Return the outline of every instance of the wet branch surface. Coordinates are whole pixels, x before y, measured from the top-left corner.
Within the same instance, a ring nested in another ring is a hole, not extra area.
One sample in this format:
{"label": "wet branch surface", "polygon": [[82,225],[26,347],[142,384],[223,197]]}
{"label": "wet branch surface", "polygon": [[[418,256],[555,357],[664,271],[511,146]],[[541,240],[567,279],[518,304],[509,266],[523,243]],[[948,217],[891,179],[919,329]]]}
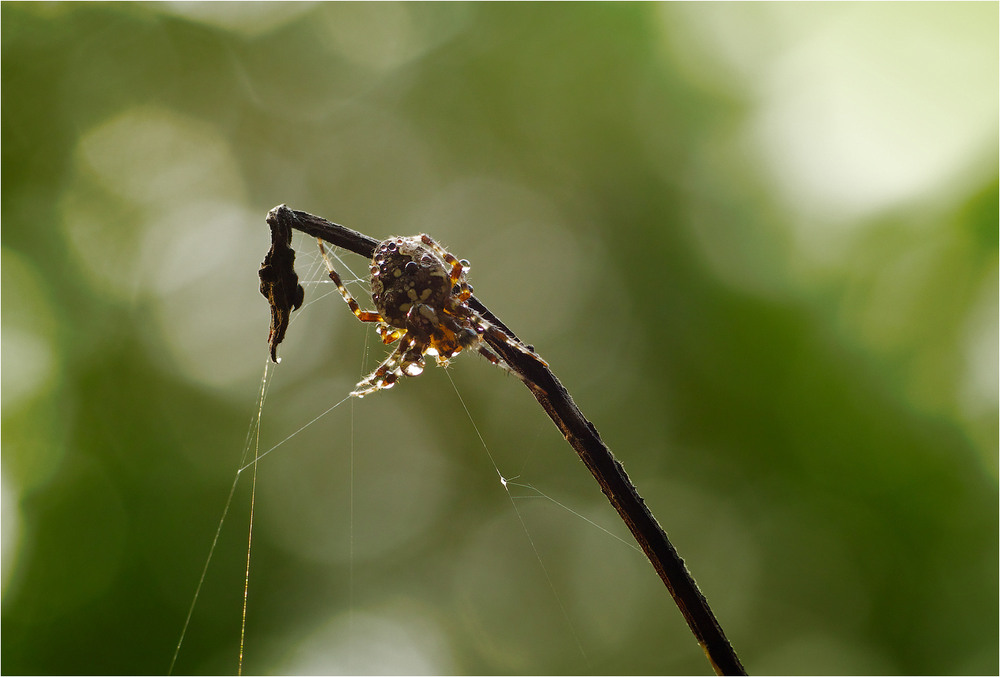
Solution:
{"label": "wet branch surface", "polygon": [[[509,342],[506,336],[524,345],[511,331],[476,298],[472,296],[468,304],[491,324],[483,338],[529,389],[597,480],[602,490],[630,530],[669,591],[718,675],[742,675],[746,672],[704,597],[662,528],[649,510],[620,463],[601,439],[597,430],[576,405],[569,393],[541,358],[530,348],[520,349]],[[379,240],[313,215],[281,205],[269,211],[267,219],[272,235],[272,247],[260,268],[261,292],[268,300],[272,310],[272,322],[269,342],[273,358],[287,326],[290,313],[302,303],[302,294],[294,270],[294,252],[290,250],[291,230],[298,230],[370,259]]]}

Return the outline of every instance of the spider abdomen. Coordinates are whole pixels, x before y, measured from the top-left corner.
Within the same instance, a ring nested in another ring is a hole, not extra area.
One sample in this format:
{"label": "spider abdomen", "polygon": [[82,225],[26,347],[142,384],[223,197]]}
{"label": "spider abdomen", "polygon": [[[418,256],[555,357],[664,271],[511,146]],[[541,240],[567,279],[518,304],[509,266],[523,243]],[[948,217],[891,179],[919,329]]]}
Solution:
{"label": "spider abdomen", "polygon": [[439,312],[445,309],[452,290],[449,265],[417,236],[389,238],[378,245],[373,257],[371,269],[372,299],[378,311],[387,323],[395,327],[405,329],[407,314],[415,304],[425,305]]}

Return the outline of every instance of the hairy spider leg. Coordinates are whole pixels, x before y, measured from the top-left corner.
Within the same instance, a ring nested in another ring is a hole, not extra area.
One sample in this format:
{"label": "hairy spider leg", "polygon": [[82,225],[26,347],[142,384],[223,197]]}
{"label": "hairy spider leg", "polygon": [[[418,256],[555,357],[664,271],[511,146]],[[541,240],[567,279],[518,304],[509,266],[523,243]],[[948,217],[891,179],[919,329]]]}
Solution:
{"label": "hairy spider leg", "polygon": [[390,388],[397,382],[399,375],[399,361],[401,356],[399,348],[403,348],[402,343],[377,369],[357,384],[355,390],[350,394],[359,397],[382,388]]}
{"label": "hairy spider leg", "polygon": [[[363,322],[380,322],[385,323],[384,319],[378,312],[361,310],[360,306],[353,298],[343,284],[341,278],[332,265],[329,259],[325,248],[321,240],[319,242],[319,248],[330,277],[337,287],[342,296],[358,319]],[[385,341],[385,334],[383,334],[383,342],[388,343],[392,341]]]}
{"label": "hairy spider leg", "polygon": [[[520,352],[531,356],[535,360],[547,367],[548,363],[535,353],[533,348],[530,348],[521,342],[513,339],[494,325],[484,321],[484,340],[487,335],[496,341],[498,340],[514,348]],[[501,358],[501,366],[506,366],[505,361]]]}
{"label": "hairy spider leg", "polygon": [[385,322],[380,322],[376,329],[380,335],[383,344],[388,345],[399,339],[404,334],[401,330],[393,327]]}
{"label": "hairy spider leg", "polygon": [[[351,393],[359,397],[382,388],[391,388],[404,372],[403,364],[408,375],[413,375],[413,371],[419,373],[423,368],[423,361],[419,358],[424,349],[412,338],[401,343],[374,372],[357,384],[357,389]],[[347,290],[331,262],[322,241],[318,241],[321,254],[328,271],[329,276],[356,317],[363,322],[378,322],[377,329],[384,344],[389,344],[399,339],[404,335],[403,331],[388,324],[378,312],[361,310],[360,306]],[[417,360],[407,359],[416,352]],[[411,365],[416,368],[411,370]]]}
{"label": "hairy spider leg", "polygon": [[483,345],[478,348],[478,353],[487,359],[492,364],[506,367],[506,365],[503,365],[501,358],[491,351],[490,349]]}
{"label": "hairy spider leg", "polygon": [[387,345],[397,340],[402,336],[403,332],[385,322],[379,313],[371,311],[363,311],[344,286],[341,279],[330,261],[322,241],[318,240],[319,248],[330,277],[337,286],[339,291],[355,315],[363,322],[378,322],[377,330],[383,343]]}
{"label": "hairy spider leg", "polygon": [[445,249],[427,234],[421,234],[421,241],[426,245],[432,248],[451,268],[449,276],[451,284],[453,288],[457,285],[460,287],[456,293],[458,302],[463,302],[473,295],[473,288],[466,281],[461,280],[461,276],[470,268],[470,263],[466,260],[459,260],[453,255]]}
{"label": "hairy spider leg", "polygon": [[424,354],[431,345],[432,339],[427,328],[434,326],[438,320],[432,308],[419,304],[411,307],[407,317],[407,331],[401,334],[402,339],[396,349],[372,373],[357,384],[355,390],[350,394],[361,397],[378,390],[391,388],[398,381],[400,376],[415,376],[421,374],[425,367]]}
{"label": "hairy spider leg", "polygon": [[348,304],[350,308],[360,321],[365,322],[384,322],[384,319],[378,312],[361,310],[360,306],[353,298],[344,286],[338,274],[333,270],[329,270],[329,277],[334,281],[343,297]]}
{"label": "hairy spider leg", "polygon": [[422,372],[424,365],[422,354],[424,347],[417,341],[409,337],[405,337],[397,347],[375,371],[358,383],[351,395],[360,397],[378,390],[391,388],[402,375],[415,376]]}

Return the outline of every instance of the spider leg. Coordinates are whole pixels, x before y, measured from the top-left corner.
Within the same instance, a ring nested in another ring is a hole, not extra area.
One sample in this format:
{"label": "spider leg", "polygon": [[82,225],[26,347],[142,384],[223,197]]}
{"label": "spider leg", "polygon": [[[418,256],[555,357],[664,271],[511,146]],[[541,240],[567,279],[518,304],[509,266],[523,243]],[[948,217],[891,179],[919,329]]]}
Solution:
{"label": "spider leg", "polygon": [[509,370],[509,369],[502,359],[486,346],[482,344],[478,349],[478,353],[487,359],[491,363]]}
{"label": "spider leg", "polygon": [[402,337],[404,333],[402,330],[393,327],[383,321],[379,323],[376,329],[381,337],[383,344],[387,345],[392,343]]}
{"label": "spider leg", "polygon": [[533,349],[529,349],[526,345],[517,340],[513,339],[495,326],[482,319],[483,327],[483,337],[488,336],[496,340],[498,339],[522,353],[529,355],[535,360],[547,366],[547,362],[535,353]]}
{"label": "spider leg", "polygon": [[[432,248],[451,268],[449,276],[452,287],[457,284],[461,278],[464,272],[470,268],[469,262],[465,260],[458,260],[450,253],[428,235],[423,233],[420,240],[426,245]],[[470,287],[464,281],[460,286],[463,291],[468,288],[469,294],[460,300],[464,300],[473,294]]]}
{"label": "spider leg", "polygon": [[472,297],[473,293],[473,287],[464,281],[463,281],[458,285],[458,289],[456,292],[456,300],[461,303]]}
{"label": "spider leg", "polygon": [[355,390],[349,393],[353,396],[362,397],[378,390],[391,388],[403,376],[416,376],[423,372],[425,365],[423,355],[429,345],[406,334],[397,347],[376,370],[357,384]]}
{"label": "spider leg", "polygon": [[397,381],[402,374],[400,363],[405,346],[402,342],[373,372],[359,382],[350,395],[360,397],[378,390],[391,388]]}
{"label": "spider leg", "polygon": [[[361,322],[384,322],[382,316],[377,312],[361,310],[360,306],[353,298],[343,284],[341,278],[332,265],[322,241],[319,241],[319,248],[327,268],[329,276],[336,285],[343,298],[348,304],[351,310]],[[383,342],[388,344],[392,341],[385,341],[385,336],[383,333]]]}

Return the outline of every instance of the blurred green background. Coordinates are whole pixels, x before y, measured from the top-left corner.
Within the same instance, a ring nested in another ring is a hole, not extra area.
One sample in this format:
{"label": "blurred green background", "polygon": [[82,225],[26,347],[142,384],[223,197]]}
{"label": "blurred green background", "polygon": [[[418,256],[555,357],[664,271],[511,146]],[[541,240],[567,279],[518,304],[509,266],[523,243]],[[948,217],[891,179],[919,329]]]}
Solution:
{"label": "blurred green background", "polygon": [[[5,3],[2,7],[2,364],[3,672],[8,673],[164,673],[168,668],[255,415],[267,351],[268,308],[258,293],[257,267],[268,247],[266,210],[283,202],[379,237],[427,232],[473,264],[470,278],[481,300],[546,358],[619,457],[694,574],[751,674],[998,673],[997,311],[998,135],[998,4],[117,4]],[[446,374],[435,367],[387,392],[340,405],[259,463],[244,669],[250,673],[708,673],[708,664],[645,558],[586,521],[629,538],[592,478],[518,381],[478,357],[462,356]],[[297,313],[262,406],[260,451],[269,449],[342,399],[385,351],[323,281],[313,242],[299,238],[299,268],[310,304]],[[177,662],[177,673],[234,673],[237,663],[250,493],[243,473]],[[447,376],[451,376],[503,474],[535,489],[514,488],[523,528]],[[366,262],[340,252],[356,276]]]}

